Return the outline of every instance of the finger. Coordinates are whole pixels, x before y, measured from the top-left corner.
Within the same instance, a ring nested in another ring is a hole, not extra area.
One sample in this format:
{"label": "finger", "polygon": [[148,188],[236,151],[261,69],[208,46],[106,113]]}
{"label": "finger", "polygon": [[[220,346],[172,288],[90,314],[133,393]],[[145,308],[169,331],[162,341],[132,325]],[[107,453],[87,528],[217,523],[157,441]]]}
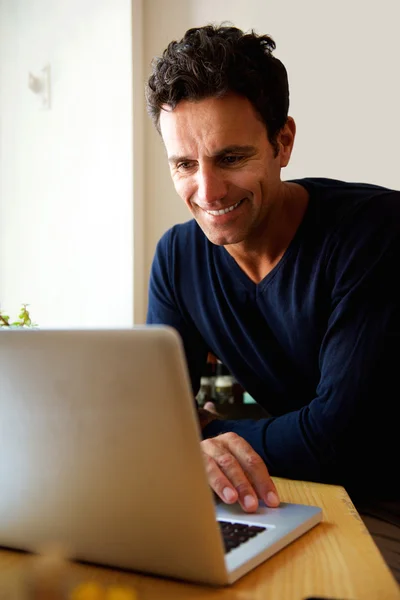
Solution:
{"label": "finger", "polygon": [[228,504],[234,504],[238,499],[238,494],[236,490],[224,473],[221,470],[213,458],[204,451],[203,456],[209,485],[222,501]]}
{"label": "finger", "polygon": [[229,493],[229,489],[236,491],[236,498],[239,502],[242,508],[247,512],[254,512],[258,506],[258,500],[257,493],[242,468],[239,462],[222,438],[225,434],[215,437],[202,442],[203,449],[209,457],[213,459],[218,471],[209,467],[211,475],[213,478],[210,483],[215,491],[220,495],[222,485],[226,486],[227,481],[229,487],[222,490],[222,499],[228,497]]}
{"label": "finger", "polygon": [[226,439],[222,441],[227,444],[232,453],[236,458],[255,491],[258,498],[262,499],[268,506],[274,507],[278,506],[280,502],[278,493],[275,485],[269,474],[267,467],[262,459],[253,449],[248,442],[236,434],[231,432],[219,436]]}

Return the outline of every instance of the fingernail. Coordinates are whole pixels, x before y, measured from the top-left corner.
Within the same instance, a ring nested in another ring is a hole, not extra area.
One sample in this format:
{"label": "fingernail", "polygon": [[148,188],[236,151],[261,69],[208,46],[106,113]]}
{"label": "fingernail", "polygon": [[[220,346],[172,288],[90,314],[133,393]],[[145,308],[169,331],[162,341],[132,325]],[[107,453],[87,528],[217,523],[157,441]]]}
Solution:
{"label": "fingernail", "polygon": [[225,487],[223,490],[223,496],[225,500],[225,501],[230,503],[236,500],[236,495],[234,491],[230,488],[229,487]]}
{"label": "fingernail", "polygon": [[278,506],[280,502],[278,497],[276,493],[272,491],[271,491],[267,493],[267,504],[273,506]]}
{"label": "fingernail", "polygon": [[244,505],[246,509],[253,509],[257,504],[257,502],[255,498],[251,495],[246,495],[244,498]]}

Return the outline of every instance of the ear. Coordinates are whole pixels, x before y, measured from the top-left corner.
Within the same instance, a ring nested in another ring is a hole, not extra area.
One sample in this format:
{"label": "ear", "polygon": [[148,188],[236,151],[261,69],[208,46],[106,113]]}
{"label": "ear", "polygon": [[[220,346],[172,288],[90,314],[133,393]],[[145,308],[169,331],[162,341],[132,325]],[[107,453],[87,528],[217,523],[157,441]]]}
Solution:
{"label": "ear", "polygon": [[289,162],[293,148],[296,131],[296,126],[293,117],[288,117],[286,122],[284,126],[279,133],[277,139],[278,144],[279,148],[279,153],[280,167],[282,168],[287,166]]}

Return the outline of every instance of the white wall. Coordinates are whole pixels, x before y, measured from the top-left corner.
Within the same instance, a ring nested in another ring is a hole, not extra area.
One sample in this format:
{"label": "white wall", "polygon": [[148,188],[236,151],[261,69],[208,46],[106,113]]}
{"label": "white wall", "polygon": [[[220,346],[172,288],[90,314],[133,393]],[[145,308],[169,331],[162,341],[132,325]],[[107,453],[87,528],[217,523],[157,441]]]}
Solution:
{"label": "white wall", "polygon": [[[277,43],[275,55],[283,61],[288,71],[291,94],[290,113],[297,122],[297,138],[291,163],[282,174],[283,179],[308,176],[322,176],[369,182],[400,188],[399,148],[400,120],[398,113],[400,102],[400,49],[398,31],[400,8],[399,0],[382,0],[370,3],[363,0],[288,0],[281,2],[266,0],[249,0],[235,3],[230,0],[168,0],[145,0],[145,71],[148,75],[151,58],[161,53],[171,39],[180,39],[187,28],[227,20],[246,30],[253,28],[259,33],[269,33]],[[173,223],[187,220],[189,214],[172,187],[161,141],[148,121],[146,127],[146,264],[148,270],[158,237]]]}
{"label": "white wall", "polygon": [[[1,307],[14,315],[22,302],[29,302],[34,319],[42,326],[113,326],[130,325],[133,321],[133,166],[132,105],[132,21],[130,0],[35,0],[0,0],[0,290]],[[47,62],[51,67],[51,110],[40,110],[38,98],[27,88],[28,72],[38,74]]]}

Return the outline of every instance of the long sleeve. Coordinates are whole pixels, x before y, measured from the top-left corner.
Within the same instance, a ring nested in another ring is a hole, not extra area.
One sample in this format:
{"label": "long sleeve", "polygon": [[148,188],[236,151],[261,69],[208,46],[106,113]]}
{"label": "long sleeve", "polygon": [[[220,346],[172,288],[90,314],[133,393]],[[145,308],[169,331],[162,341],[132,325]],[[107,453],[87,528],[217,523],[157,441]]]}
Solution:
{"label": "long sleeve", "polygon": [[158,243],[152,266],[149,285],[148,308],[146,323],[168,325],[174,328],[181,336],[183,342],[194,397],[199,389],[201,375],[207,356],[208,351],[205,343],[192,321],[189,314],[185,315],[182,307],[180,308],[171,279],[172,264],[175,260],[174,251],[171,245],[171,238],[174,234],[174,228],[163,236]]}

